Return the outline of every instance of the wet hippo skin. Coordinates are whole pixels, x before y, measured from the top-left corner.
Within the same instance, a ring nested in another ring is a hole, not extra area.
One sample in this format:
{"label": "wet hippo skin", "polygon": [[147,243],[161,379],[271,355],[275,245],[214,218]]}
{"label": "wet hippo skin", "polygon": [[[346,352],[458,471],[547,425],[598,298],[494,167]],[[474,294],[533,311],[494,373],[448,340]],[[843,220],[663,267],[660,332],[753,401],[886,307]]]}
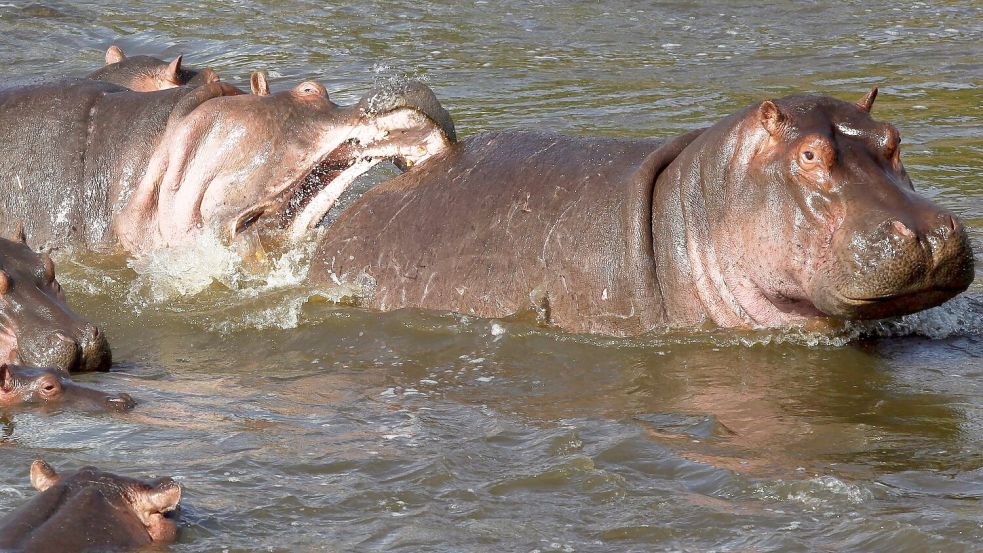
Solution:
{"label": "wet hippo skin", "polygon": [[38,254],[26,245],[23,231],[17,231],[14,240],[0,238],[0,362],[18,363],[50,367],[68,371],[108,370],[111,364],[111,351],[105,335],[96,325],[77,314],[67,305],[65,295],[55,276],[55,265],[48,253]]}
{"label": "wet hippo skin", "polygon": [[532,309],[551,324],[573,332],[630,335],[676,326],[777,327],[820,321],[878,318],[910,313],[937,305],[965,290],[974,278],[973,257],[965,229],[954,215],[916,193],[901,163],[898,130],[869,116],[876,89],[856,103],[823,96],[792,96],[754,104],[708,128],[666,141],[579,138],[527,132],[502,132],[473,136],[418,167],[367,192],[329,226],[309,276],[316,283],[367,275],[376,287],[362,299],[364,306],[385,310],[414,307],[500,317]]}
{"label": "wet hippo skin", "polygon": [[0,229],[8,230],[21,221],[32,245],[86,247],[144,253],[159,248],[192,246],[209,233],[231,243],[303,238],[355,178],[383,160],[395,160],[407,166],[439,151],[455,140],[452,121],[429,88],[414,82],[383,85],[350,107],[334,104],[321,84],[306,81],[286,91],[252,96],[222,82],[141,93],[105,81],[78,79],[0,90]]}
{"label": "wet hippo skin", "polygon": [[65,407],[91,411],[127,412],[137,404],[129,394],[109,395],[101,391],[74,383],[66,372],[57,369],[21,366],[2,363],[0,367],[0,409],[23,406],[38,405],[46,407]]}
{"label": "wet hippo skin", "polygon": [[92,467],[84,467],[64,477],[60,476],[44,461],[38,460],[31,465],[31,484],[41,493],[0,520],[0,551],[23,553],[62,553],[135,551],[146,546],[172,543],[177,537],[177,524],[166,515],[176,509],[181,497],[181,487],[169,477],[146,481],[114,475]]}

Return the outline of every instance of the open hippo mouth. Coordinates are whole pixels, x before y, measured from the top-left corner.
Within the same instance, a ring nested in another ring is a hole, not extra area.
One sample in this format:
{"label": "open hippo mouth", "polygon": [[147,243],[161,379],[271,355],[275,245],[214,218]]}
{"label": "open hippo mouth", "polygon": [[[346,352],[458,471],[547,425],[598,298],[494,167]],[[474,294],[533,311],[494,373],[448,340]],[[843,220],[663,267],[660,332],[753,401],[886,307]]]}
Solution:
{"label": "open hippo mouth", "polygon": [[356,114],[356,120],[345,133],[334,136],[326,154],[314,161],[306,171],[282,184],[272,195],[252,208],[243,212],[234,220],[233,235],[237,235],[262,219],[265,232],[282,234],[292,243],[300,240],[316,227],[340,197],[356,179],[381,162],[390,160],[403,171],[443,151],[457,140],[452,119],[429,88],[417,82],[408,82],[373,90],[352,108]]}

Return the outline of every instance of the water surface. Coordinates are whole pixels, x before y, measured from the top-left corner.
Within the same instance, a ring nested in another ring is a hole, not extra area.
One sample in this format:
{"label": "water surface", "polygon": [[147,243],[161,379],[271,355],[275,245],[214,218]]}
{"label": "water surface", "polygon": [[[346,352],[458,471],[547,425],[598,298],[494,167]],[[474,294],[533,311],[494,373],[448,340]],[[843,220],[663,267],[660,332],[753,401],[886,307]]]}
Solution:
{"label": "water surface", "polygon": [[162,258],[134,270],[126,259],[63,253],[58,270],[75,307],[107,327],[116,360],[113,373],[81,376],[78,380],[138,397],[138,410],[123,417],[20,411],[0,416],[0,513],[30,498],[28,462],[41,456],[63,471],[90,464],[121,473],[175,476],[186,488],[179,551],[695,551],[977,551],[983,541],[983,197],[983,9],[978,2],[866,2],[693,5],[688,2],[300,2],[142,0],[125,3],[74,2],[0,5],[0,66],[10,84],[90,72],[113,41],[131,54],[186,55],[186,63],[213,66],[225,79],[244,86],[252,69],[269,69],[274,91],[311,78],[325,84],[335,102],[350,103],[379,80],[404,75],[427,80],[454,115],[461,136],[488,130],[523,128],[609,136],[669,136],[712,122],[752,102],[791,93],[816,92],[857,100],[874,84],[881,88],[873,113],[902,130],[904,160],[918,190],[956,212],[969,227],[977,255],[977,283],[961,299],[925,314],[830,335],[704,331],[624,340],[566,335],[523,320],[489,320],[415,311],[380,314],[307,298],[304,255],[289,255],[270,278],[247,277],[220,247],[203,258]]}

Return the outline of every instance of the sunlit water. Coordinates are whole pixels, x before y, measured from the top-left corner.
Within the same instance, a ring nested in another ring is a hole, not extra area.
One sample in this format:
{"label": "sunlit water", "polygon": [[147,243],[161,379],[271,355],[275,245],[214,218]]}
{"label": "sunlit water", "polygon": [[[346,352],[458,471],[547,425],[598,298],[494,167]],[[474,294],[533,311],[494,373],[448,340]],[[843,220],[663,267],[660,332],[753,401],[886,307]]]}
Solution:
{"label": "sunlit water", "polygon": [[927,313],[823,335],[794,330],[766,333],[701,331],[624,340],[561,334],[525,320],[488,320],[414,310],[381,315],[343,305],[356,288],[309,289],[303,283],[309,250],[289,252],[261,277],[242,269],[235,255],[217,245],[142,261],[62,253],[58,271],[75,307],[107,327],[116,360],[113,373],[81,376],[77,380],[134,395],[141,403],[132,414],[111,416],[17,411],[0,417],[0,514],[30,498],[28,463],[38,456],[65,470],[88,464],[127,474],[175,476],[185,487],[179,551],[977,551],[983,541],[983,191],[983,111],[983,11],[977,2],[854,2],[695,7],[683,2],[522,3],[344,2],[208,2],[65,3],[0,5],[0,65],[9,84],[90,72],[113,40],[131,54],[186,55],[186,63],[212,66],[227,80],[244,85],[253,69],[269,69],[275,91],[312,78],[326,84],[335,102],[350,103],[379,79],[405,75],[426,79],[453,113],[461,136],[485,130],[528,128],[613,136],[667,136],[714,121],[751,102],[795,92],[817,92],[858,99],[872,84],[881,88],[874,115],[901,128],[907,167],[919,190],[958,213],[969,227],[977,254],[977,284],[957,301]]}

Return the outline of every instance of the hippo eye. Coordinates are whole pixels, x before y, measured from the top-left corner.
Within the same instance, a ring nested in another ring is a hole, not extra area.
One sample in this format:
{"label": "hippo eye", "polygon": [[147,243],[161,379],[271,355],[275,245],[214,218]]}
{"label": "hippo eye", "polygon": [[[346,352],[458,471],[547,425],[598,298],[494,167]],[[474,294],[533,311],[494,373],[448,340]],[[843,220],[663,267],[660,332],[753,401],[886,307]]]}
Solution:
{"label": "hippo eye", "polygon": [[50,380],[46,380],[41,386],[41,395],[45,397],[51,397],[55,395],[60,391],[60,387],[57,382]]}
{"label": "hippo eye", "polygon": [[815,157],[813,152],[808,150],[807,150],[803,152],[803,154],[804,158],[808,161],[812,161]]}

